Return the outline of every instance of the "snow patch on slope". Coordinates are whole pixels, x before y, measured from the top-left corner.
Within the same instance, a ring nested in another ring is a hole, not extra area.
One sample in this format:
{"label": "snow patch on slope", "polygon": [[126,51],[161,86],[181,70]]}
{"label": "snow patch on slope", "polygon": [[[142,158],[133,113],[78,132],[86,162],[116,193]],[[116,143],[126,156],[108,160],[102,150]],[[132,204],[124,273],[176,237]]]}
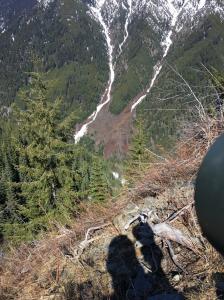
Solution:
{"label": "snow patch on slope", "polygon": [[[112,41],[111,41],[109,29],[102,15],[102,8],[105,2],[105,0],[98,0],[95,7],[90,5],[90,9],[93,15],[101,25],[105,37],[108,50],[108,56],[110,73],[109,78],[107,89],[102,97],[100,104],[98,105],[96,110],[88,119],[88,120],[74,136],[75,141],[76,143],[87,133],[89,125],[94,122],[97,117],[99,113],[106,104],[110,102],[112,86],[115,79],[115,74],[113,60],[113,48]],[[116,2],[115,0],[113,1]]]}
{"label": "snow patch on slope", "polygon": [[[172,17],[170,23],[170,29],[167,33],[164,39],[162,40],[161,45],[163,46],[164,52],[161,61],[157,62],[157,63],[154,67],[154,73],[149,86],[145,94],[140,97],[135,102],[132,106],[131,111],[133,111],[146,97],[150,92],[154,85],[163,67],[165,57],[166,58],[173,43],[173,36],[183,28],[184,20],[186,19],[193,21],[196,15],[200,13],[206,6],[208,4],[207,8],[217,12],[217,10],[224,12],[224,7],[219,6],[215,0],[212,7],[210,0],[200,0],[197,4],[191,0],[184,0],[181,5],[180,2],[173,0],[167,0],[167,6],[168,12]],[[187,14],[187,18],[186,17]]]}
{"label": "snow patch on slope", "polygon": [[[87,121],[81,128],[74,136],[75,142],[79,142],[82,137],[87,134],[88,128],[96,119],[103,107],[111,101],[111,94],[112,88],[115,78],[115,67],[116,61],[114,57],[114,47],[112,42],[110,28],[113,21],[113,14],[119,10],[119,3],[115,0],[110,0],[110,6],[106,0],[96,0],[95,6],[89,6],[91,12],[93,16],[101,25],[105,38],[107,46],[108,52],[108,62],[110,71],[108,84],[106,89],[101,99],[100,103],[97,107],[95,112],[93,112],[91,116],[87,119]],[[122,2],[124,8],[128,11],[126,21],[124,27],[124,36],[122,41],[118,47],[119,51],[118,57],[122,52],[123,48],[129,36],[128,28],[132,14],[132,0],[127,0],[127,6]],[[107,3],[107,6],[104,5]]]}
{"label": "snow patch on slope", "polygon": [[206,0],[200,0],[199,2],[198,9],[200,10],[201,9],[205,6],[206,2]]}
{"label": "snow patch on slope", "polygon": [[125,31],[124,38],[120,45],[119,46],[119,52],[118,57],[122,52],[123,47],[128,39],[129,35],[128,27],[130,23],[130,21],[133,11],[132,0],[127,0],[127,3],[128,7],[126,6],[122,3],[123,4],[123,8],[125,8],[128,12],[127,17],[125,23]]}
{"label": "snow patch on slope", "polygon": [[39,4],[45,7],[46,8],[50,2],[53,2],[55,0],[37,0]]}
{"label": "snow patch on slope", "polygon": [[0,18],[0,34],[5,32],[6,31],[5,26],[4,20],[3,19],[1,20]]}

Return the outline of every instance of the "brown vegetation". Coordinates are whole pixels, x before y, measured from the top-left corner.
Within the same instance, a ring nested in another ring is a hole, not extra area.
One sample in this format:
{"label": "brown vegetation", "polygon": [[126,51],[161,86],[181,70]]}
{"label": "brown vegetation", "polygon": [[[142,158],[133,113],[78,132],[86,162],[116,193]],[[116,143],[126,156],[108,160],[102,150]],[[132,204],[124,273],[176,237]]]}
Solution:
{"label": "brown vegetation", "polygon": [[[54,223],[55,230],[38,241],[22,245],[18,249],[12,248],[0,262],[0,300],[17,299],[29,300],[34,299],[103,299],[98,292],[109,296],[111,292],[109,285],[109,274],[99,272],[94,273],[90,263],[86,262],[87,258],[85,255],[78,260],[74,259],[76,250],[81,241],[85,239],[85,234],[88,228],[95,226],[100,227],[90,233],[93,243],[92,247],[98,247],[101,239],[108,241],[118,234],[112,222],[113,219],[130,200],[138,204],[147,196],[152,196],[166,203],[166,209],[157,209],[157,216],[162,221],[168,221],[173,226],[201,240],[202,247],[197,254],[176,244],[172,247],[182,271],[176,283],[174,277],[170,279],[171,283],[189,299],[216,299],[216,286],[222,281],[220,273],[224,271],[224,261],[202,236],[195,214],[193,203],[193,186],[197,171],[202,159],[208,148],[214,140],[223,130],[223,123],[207,116],[196,124],[187,127],[181,140],[170,155],[154,159],[146,167],[144,174],[136,174],[136,186],[130,189],[126,188],[116,199],[111,199],[106,205],[84,204],[72,227],[68,228],[62,228]],[[165,272],[169,273],[175,263],[168,254],[167,247],[163,249],[165,258],[164,267]],[[162,241],[158,238],[158,242],[162,247]],[[100,228],[104,223],[109,226]],[[82,289],[82,298],[79,294]]]}

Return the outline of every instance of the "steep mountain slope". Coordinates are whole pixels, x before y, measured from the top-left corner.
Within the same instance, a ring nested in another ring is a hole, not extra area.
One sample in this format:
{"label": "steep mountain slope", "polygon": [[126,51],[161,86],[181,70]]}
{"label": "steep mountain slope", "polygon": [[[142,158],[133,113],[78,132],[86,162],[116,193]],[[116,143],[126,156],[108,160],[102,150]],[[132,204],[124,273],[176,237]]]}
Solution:
{"label": "steep mountain slope", "polygon": [[[176,43],[181,35],[186,35],[194,29],[197,29],[200,21],[205,18],[205,16],[218,11],[222,12],[221,7],[218,3],[207,1],[200,2],[194,1],[164,1],[152,4],[152,2],[145,2],[148,4],[143,4],[142,1],[138,1],[142,4],[141,8],[144,13],[143,16],[137,13],[138,22],[148,22],[150,29],[150,41],[152,40],[152,36],[157,36],[157,44],[154,46],[155,50],[161,49],[160,55],[156,57],[156,61],[151,65],[156,68],[155,73],[159,73],[161,66],[160,61],[157,66],[155,65],[157,61],[166,58],[170,53],[170,47],[176,48]],[[113,102],[111,106],[111,111],[117,113],[121,111],[125,104],[130,100],[130,96],[136,96],[137,88],[134,93],[130,95],[123,94],[119,94],[119,91],[123,88],[124,84],[122,86],[123,77],[126,73],[124,67],[121,71],[122,76],[117,78],[118,86],[115,86],[115,92]],[[131,36],[131,41],[134,40],[137,45],[141,45],[141,42],[135,41],[135,37]],[[150,59],[144,61],[143,65],[150,65]],[[124,63],[132,64],[132,58],[130,62],[129,56]],[[137,72],[142,74],[145,70],[140,67]],[[119,98],[122,98],[123,106],[120,103]],[[152,52],[149,55],[152,59],[154,52]],[[119,100],[120,110],[116,105]],[[147,53],[151,52],[148,46]],[[148,72],[149,76],[154,72]],[[144,38],[140,40],[144,42]],[[135,24],[135,18],[133,22]],[[130,27],[133,26],[131,23]],[[144,24],[142,27],[145,28]],[[137,64],[138,69],[139,64]]]}
{"label": "steep mountain slope", "polygon": [[[140,109],[152,134],[155,143],[163,141],[166,136],[175,133],[178,120],[187,114],[174,111],[180,103],[180,99],[185,97],[184,93],[169,105],[158,102],[157,98],[166,98],[161,91],[166,91],[173,100],[179,90],[174,83],[178,75],[171,70],[174,66],[193,85],[207,85],[207,77],[201,71],[199,76],[192,70],[198,68],[202,69],[202,64],[208,67],[212,66],[219,69],[223,69],[223,35],[224,3],[219,0],[121,0],[81,0],[21,1],[15,0],[6,5],[0,2],[2,8],[0,42],[2,49],[0,65],[0,71],[3,75],[0,81],[1,94],[0,101],[7,106],[14,100],[18,91],[28,80],[26,72],[37,68],[45,72],[51,87],[51,97],[61,95],[65,98],[65,110],[79,109],[79,119],[83,120],[90,115],[77,129],[74,140],[78,141],[87,133],[93,134],[97,144],[103,143],[105,147],[105,154],[109,157],[112,153],[126,151],[131,130],[131,125],[136,108]],[[160,113],[157,109],[172,109],[168,112]],[[34,57],[39,57],[38,63],[34,62]],[[189,96],[185,102],[193,100]]]}
{"label": "steep mountain slope", "polygon": [[11,24],[18,18],[29,13],[32,8],[37,4],[37,0],[23,0],[19,1],[15,0],[11,0],[7,1],[1,0],[0,3],[0,31],[2,32],[7,30],[10,25]]}
{"label": "steep mountain slope", "polygon": [[[91,12],[97,7],[98,15],[93,15],[94,19],[98,17],[99,23],[105,22],[107,26],[106,31],[110,33],[108,46],[113,48],[113,73],[113,84],[109,99],[102,98],[97,110],[80,129],[75,136],[78,141],[88,131],[94,135],[98,143],[104,142],[106,156],[115,151],[123,151],[127,149],[128,139],[130,132],[130,124],[132,117],[132,113],[140,103],[150,97],[144,109],[152,109],[151,104],[156,102],[159,93],[154,93],[154,100],[151,95],[152,89],[158,82],[158,76],[167,73],[167,69],[163,72],[164,66],[167,60],[173,67],[179,59],[183,63],[178,72],[182,73],[186,66],[192,68],[203,63],[207,65],[222,68],[223,62],[221,44],[216,51],[217,59],[211,59],[213,54],[211,49],[215,47],[215,35],[221,42],[222,38],[220,29],[216,34],[216,27],[223,28],[224,5],[219,1],[145,1],[125,2],[121,3],[122,8],[114,1],[99,1],[89,7]],[[197,39],[191,42],[192,36],[196,33],[200,38],[201,34],[207,43],[214,46],[209,48],[197,46]],[[191,53],[185,53],[185,57],[181,57],[181,48],[183,44],[194,52],[193,47],[198,48],[197,60]],[[159,125],[158,118],[149,118],[145,113],[145,118],[149,123],[154,123],[154,132]],[[196,77],[192,82],[199,85],[197,77],[188,70],[186,79]],[[123,40],[116,36],[116,31],[123,32]],[[210,26],[206,26],[210,17],[216,20]],[[175,111],[172,115],[176,127],[176,116],[181,115]],[[163,88],[167,84],[163,79],[159,88]],[[163,113],[164,118],[170,119],[170,114]],[[167,120],[161,122],[167,128]],[[125,16],[122,24],[122,11]],[[171,125],[170,132],[175,131]],[[204,75],[202,82],[207,80]],[[213,33],[209,34],[211,27]],[[114,116],[111,112],[119,115]],[[188,38],[190,44],[187,46]],[[172,88],[177,91],[176,87]]]}
{"label": "steep mountain slope", "polygon": [[[224,24],[220,19],[218,15],[209,15],[198,24],[197,31],[190,31],[186,34],[179,36],[178,40],[172,48],[167,58],[167,63],[162,71],[155,87],[142,103],[139,109],[145,118],[147,123],[146,127],[148,128],[147,135],[154,139],[155,143],[166,145],[170,143],[169,137],[174,137],[179,130],[181,124],[186,126],[186,121],[199,118],[197,109],[198,104],[190,89],[183,80],[184,78],[191,87],[198,98],[202,103],[207,111],[213,114],[217,113],[217,104],[219,101],[219,97],[211,82],[211,78],[206,69],[207,66],[210,70],[214,67],[223,73],[224,61],[223,50],[224,46],[223,42],[224,36],[223,28]],[[176,73],[176,70],[184,77],[182,78]]]}
{"label": "steep mountain slope", "polygon": [[52,1],[47,4],[43,2],[37,4],[32,8],[27,15],[23,14],[19,17],[12,20],[5,31],[0,36],[1,52],[0,71],[2,75],[0,82],[1,93],[0,98],[1,103],[8,105],[14,100],[19,88],[25,85],[28,78],[27,72],[34,70],[39,70],[45,73],[51,87],[51,96],[64,96],[65,100],[65,109],[76,109],[80,108],[80,117],[86,117],[95,107],[104,87],[104,83],[107,79],[108,68],[107,64],[106,49],[104,45],[104,40],[99,25],[91,18],[87,14],[87,7],[82,2],[66,0],[65,2],[59,1]]}

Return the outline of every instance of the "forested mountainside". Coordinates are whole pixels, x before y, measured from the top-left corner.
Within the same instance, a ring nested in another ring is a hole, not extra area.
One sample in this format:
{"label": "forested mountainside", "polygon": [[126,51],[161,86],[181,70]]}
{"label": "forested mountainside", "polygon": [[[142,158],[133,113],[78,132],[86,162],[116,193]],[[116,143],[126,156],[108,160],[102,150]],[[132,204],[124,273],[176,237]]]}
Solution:
{"label": "forested mountainside", "polygon": [[[71,108],[81,108],[80,113],[81,118],[85,117],[94,110],[101,94],[108,76],[107,72],[108,68],[107,64],[106,49],[104,43],[104,38],[101,33],[99,24],[89,17],[87,13],[87,7],[81,1],[55,1],[44,5],[40,3],[35,5],[32,10],[28,10],[31,2],[24,0],[24,6],[19,5],[21,9],[20,15],[15,5],[16,14],[7,7],[3,7],[6,11],[6,16],[10,15],[7,23],[7,17],[2,16],[2,32],[0,36],[1,49],[1,58],[0,67],[2,76],[0,81],[1,89],[1,103],[8,106],[15,100],[18,90],[22,87],[27,84],[28,76],[28,71],[37,70],[44,72],[51,85],[50,97],[61,95],[65,98],[66,109]],[[17,3],[23,1],[14,1]]]}
{"label": "forested mountainside", "polygon": [[154,89],[150,95],[148,95],[139,108],[139,109],[144,116],[147,123],[146,127],[149,128],[148,133],[148,137],[152,136],[158,144],[162,144],[167,146],[170,142],[169,136],[175,139],[178,128],[181,124],[194,119],[197,114],[195,107],[195,98],[192,99],[191,87],[195,94],[210,112],[218,109],[220,95],[214,90],[209,72],[214,72],[214,68],[222,72],[223,68],[224,58],[222,50],[224,46],[223,41],[223,23],[219,16],[211,14],[202,20],[198,25],[197,30],[186,33],[181,35],[169,54],[163,70]]}
{"label": "forested mountainside", "polygon": [[29,0],[31,1],[25,0],[21,1],[11,0],[7,1],[1,0],[0,3],[0,9],[1,7],[0,14],[0,23],[1,31],[6,30],[10,25],[16,18],[20,18],[24,15],[28,14],[37,3],[37,0]]}
{"label": "forested mountainside", "polygon": [[[163,137],[176,137],[176,128],[180,118],[190,115],[186,111],[194,105],[187,106],[177,97],[180,93],[180,78],[172,69],[176,70],[192,85],[205,87],[209,85],[205,68],[223,70],[223,2],[218,0],[162,1],[125,0],[121,1],[110,0],[102,1],[61,0],[43,1],[13,1],[1,1],[1,32],[0,36],[1,52],[0,68],[1,76],[0,84],[1,90],[0,100],[5,109],[18,99],[17,95],[20,88],[26,86],[29,80],[28,72],[36,70],[44,73],[50,87],[49,94],[50,100],[59,95],[64,97],[63,111],[77,110],[79,122],[84,121],[84,129],[81,125],[77,127],[77,140],[88,131],[95,136],[96,144],[104,144],[107,149],[106,154],[110,156],[114,153],[126,151],[133,115],[128,107],[140,99],[141,103],[138,107],[151,130],[154,142],[168,144],[170,140]],[[116,146],[110,147],[115,142],[110,139],[118,131],[122,132],[123,137],[116,137]],[[163,101],[163,90],[170,95],[170,101]],[[178,107],[178,113],[172,109]],[[101,130],[101,123],[106,130]],[[124,121],[126,113],[130,114]],[[92,114],[91,119],[84,120]],[[156,110],[159,104],[161,111]],[[96,107],[100,103],[105,105]]]}

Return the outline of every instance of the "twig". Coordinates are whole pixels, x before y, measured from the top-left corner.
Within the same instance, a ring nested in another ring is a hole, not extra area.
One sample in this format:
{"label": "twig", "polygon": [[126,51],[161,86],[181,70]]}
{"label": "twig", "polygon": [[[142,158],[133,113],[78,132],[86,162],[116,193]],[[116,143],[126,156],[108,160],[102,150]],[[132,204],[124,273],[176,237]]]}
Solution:
{"label": "twig", "polygon": [[89,235],[91,231],[95,231],[101,229],[110,225],[111,225],[111,222],[101,225],[89,228],[86,233],[85,235],[85,239],[79,244],[85,243],[88,239]]}
{"label": "twig", "polygon": [[102,238],[102,236],[99,236],[89,239],[89,235],[91,231],[95,231],[106,227],[111,225],[111,222],[104,224],[98,226],[92,227],[88,229],[85,235],[85,239],[74,249],[74,255],[73,255],[75,259],[79,259],[79,258],[87,246],[91,243],[97,240]]}
{"label": "twig", "polygon": [[146,151],[147,151],[151,154],[158,158],[163,160],[167,162],[168,160],[165,158],[155,153],[151,150],[147,148],[146,147]]}
{"label": "twig", "polygon": [[193,206],[194,205],[194,201],[191,201],[193,202],[189,202],[191,203],[185,206],[179,210],[170,215],[165,221],[165,222],[167,221],[171,223],[172,222],[185,210],[187,210]]}
{"label": "twig", "polygon": [[175,257],[175,255],[171,242],[167,240],[165,240],[166,243],[168,247],[168,251],[170,255],[171,259],[176,266],[184,273],[187,274],[187,271],[182,268],[182,267],[177,261]]}
{"label": "twig", "polygon": [[198,103],[199,107],[198,109],[199,115],[200,116],[202,120],[204,120],[206,115],[204,108],[201,102],[196,95],[190,85],[181,74],[170,65],[169,66],[173,72],[177,75],[178,75],[188,88],[196,101]]}

